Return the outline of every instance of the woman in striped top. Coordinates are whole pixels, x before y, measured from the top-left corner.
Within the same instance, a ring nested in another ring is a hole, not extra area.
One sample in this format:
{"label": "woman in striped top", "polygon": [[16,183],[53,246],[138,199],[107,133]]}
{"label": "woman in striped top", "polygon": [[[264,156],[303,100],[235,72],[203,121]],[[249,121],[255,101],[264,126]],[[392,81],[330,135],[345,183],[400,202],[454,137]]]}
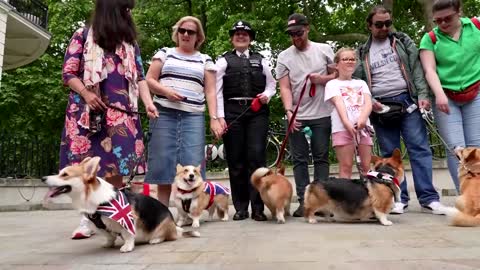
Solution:
{"label": "woman in striped top", "polygon": [[175,176],[177,164],[198,166],[202,164],[202,174],[205,180],[204,148],[205,142],[204,113],[206,100],[210,117],[210,127],[214,136],[219,137],[224,129],[216,118],[215,67],[213,61],[208,55],[203,54],[198,51],[205,38],[201,23],[196,17],[187,16],[180,19],[173,28],[172,40],[177,44],[175,48],[163,48],[153,56],[152,62],[146,77],[151,92],[155,94],[154,101],[160,114],[158,118],[151,120],[150,125],[152,136],[148,146],[148,169],[145,182],[158,185],[158,199],[164,204],[168,206],[171,190],[171,185]]}

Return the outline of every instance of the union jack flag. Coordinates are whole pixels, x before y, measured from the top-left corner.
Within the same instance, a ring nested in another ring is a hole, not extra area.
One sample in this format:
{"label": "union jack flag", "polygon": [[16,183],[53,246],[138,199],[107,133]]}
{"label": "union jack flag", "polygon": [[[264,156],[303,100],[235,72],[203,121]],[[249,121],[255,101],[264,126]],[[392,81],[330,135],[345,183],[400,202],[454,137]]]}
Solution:
{"label": "union jack flag", "polygon": [[131,207],[126,196],[122,191],[117,191],[117,196],[110,201],[102,204],[97,208],[97,213],[103,216],[105,216],[119,223],[130,233],[135,236],[135,224]]}

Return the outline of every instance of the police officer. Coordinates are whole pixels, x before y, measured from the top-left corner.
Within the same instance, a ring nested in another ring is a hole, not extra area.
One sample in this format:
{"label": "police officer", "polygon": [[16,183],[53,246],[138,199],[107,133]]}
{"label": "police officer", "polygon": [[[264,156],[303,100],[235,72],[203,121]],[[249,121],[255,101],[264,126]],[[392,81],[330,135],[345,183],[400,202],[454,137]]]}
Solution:
{"label": "police officer", "polygon": [[[259,194],[252,186],[250,180],[251,175],[257,168],[266,166],[266,142],[269,120],[269,113],[268,102],[275,93],[276,82],[273,77],[267,63],[259,53],[249,50],[249,46],[255,38],[255,32],[247,21],[237,21],[229,31],[230,39],[234,49],[223,54],[217,61],[217,116],[224,128],[231,124],[223,136],[229,172],[233,203],[236,210],[233,220],[242,220],[249,217],[248,207],[251,202],[252,219],[259,221],[265,221],[264,206]],[[261,105],[260,109],[256,112],[250,108],[252,101],[257,97]]]}

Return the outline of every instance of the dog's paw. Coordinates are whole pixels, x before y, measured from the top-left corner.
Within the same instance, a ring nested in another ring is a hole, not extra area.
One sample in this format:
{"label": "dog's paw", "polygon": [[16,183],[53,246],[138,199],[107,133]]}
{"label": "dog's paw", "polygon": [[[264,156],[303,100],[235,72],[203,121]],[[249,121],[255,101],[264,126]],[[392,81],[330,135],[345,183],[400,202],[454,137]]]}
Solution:
{"label": "dog's paw", "polygon": [[385,226],[389,226],[393,225],[393,222],[392,222],[388,220],[383,220],[385,221],[381,221],[381,224]]}
{"label": "dog's paw", "polygon": [[200,225],[199,221],[193,221],[192,226],[194,228],[199,228],[200,226]]}
{"label": "dog's paw", "polygon": [[277,223],[280,224],[285,224],[285,219],[277,219]]}
{"label": "dog's paw", "polygon": [[120,252],[124,253],[129,252],[131,252],[133,250],[134,246],[135,245],[125,244],[122,247],[121,245]]}
{"label": "dog's paw", "polygon": [[308,222],[308,223],[312,224],[316,224],[318,221],[315,219],[312,218],[307,220]]}
{"label": "dog's paw", "polygon": [[153,238],[155,239],[150,239],[149,241],[149,245],[150,244],[152,245],[157,244],[163,241],[162,239],[158,238]]}
{"label": "dog's paw", "polygon": [[229,218],[228,214],[225,214],[221,220],[224,221],[228,221],[229,219]]}

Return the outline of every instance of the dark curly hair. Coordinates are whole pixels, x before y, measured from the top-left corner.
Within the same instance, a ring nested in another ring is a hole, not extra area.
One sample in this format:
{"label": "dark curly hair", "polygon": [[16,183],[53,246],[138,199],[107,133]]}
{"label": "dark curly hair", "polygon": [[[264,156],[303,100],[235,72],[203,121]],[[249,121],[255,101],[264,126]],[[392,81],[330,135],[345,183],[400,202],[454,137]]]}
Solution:
{"label": "dark curly hair", "polygon": [[95,42],[106,51],[115,51],[116,47],[124,41],[133,45],[135,43],[137,36],[137,31],[130,12],[135,7],[135,0],[96,0],[95,10],[92,15],[91,22]]}

